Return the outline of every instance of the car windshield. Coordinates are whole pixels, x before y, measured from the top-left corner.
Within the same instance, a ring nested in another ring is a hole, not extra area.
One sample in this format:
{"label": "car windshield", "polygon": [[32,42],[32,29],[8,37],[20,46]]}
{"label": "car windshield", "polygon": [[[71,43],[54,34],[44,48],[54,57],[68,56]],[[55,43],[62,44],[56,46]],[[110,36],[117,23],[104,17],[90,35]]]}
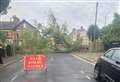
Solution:
{"label": "car windshield", "polygon": [[116,61],[120,61],[120,50],[115,50],[114,55],[113,53],[112,59]]}
{"label": "car windshield", "polygon": [[[120,0],[0,0],[0,82],[97,82],[100,75],[99,70],[103,69],[95,66],[99,66],[97,63],[98,58],[111,48],[120,47]],[[119,50],[115,52],[116,55],[112,57],[115,59],[120,60],[120,52]],[[112,78],[114,82],[116,82],[116,78],[113,79],[110,73],[108,76]],[[114,77],[118,77],[115,74]],[[107,66],[106,64],[102,66]],[[107,82],[112,82],[108,80]],[[102,67],[105,68],[107,67]]]}

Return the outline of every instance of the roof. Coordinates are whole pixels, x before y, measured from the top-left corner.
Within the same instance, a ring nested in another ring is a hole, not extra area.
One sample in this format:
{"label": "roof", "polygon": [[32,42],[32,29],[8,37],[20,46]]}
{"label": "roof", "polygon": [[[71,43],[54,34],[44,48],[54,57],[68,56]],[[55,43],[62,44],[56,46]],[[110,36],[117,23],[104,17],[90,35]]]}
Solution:
{"label": "roof", "polygon": [[35,27],[25,20],[23,20],[19,22],[5,22],[7,21],[3,22],[0,22],[0,30],[15,30],[21,25],[25,23],[36,29]]}
{"label": "roof", "polygon": [[15,28],[15,26],[19,23],[11,22],[0,22],[0,30],[11,30]]}
{"label": "roof", "polygon": [[120,51],[120,47],[114,47],[116,48],[111,48],[108,50],[119,49]]}

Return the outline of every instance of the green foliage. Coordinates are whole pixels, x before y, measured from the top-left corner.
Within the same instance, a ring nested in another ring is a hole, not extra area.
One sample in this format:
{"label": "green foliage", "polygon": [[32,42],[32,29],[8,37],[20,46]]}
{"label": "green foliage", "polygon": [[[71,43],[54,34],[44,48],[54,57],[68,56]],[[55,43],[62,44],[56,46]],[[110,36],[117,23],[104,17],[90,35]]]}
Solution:
{"label": "green foliage", "polygon": [[73,43],[72,39],[70,35],[66,35],[64,38],[64,41],[67,47],[67,48],[71,48],[72,47],[72,43]]}
{"label": "green foliage", "polygon": [[0,13],[4,12],[4,10],[5,12],[9,4],[10,0],[0,0]]}
{"label": "green foliage", "polygon": [[57,19],[56,18],[52,12],[51,11],[48,17],[48,23],[47,27],[43,26],[43,25],[38,23],[36,26],[37,26],[37,30],[39,30],[39,35],[37,36],[36,34],[38,31],[37,32],[32,30],[28,28],[25,28],[23,32],[23,36],[22,45],[21,49],[22,48],[24,53],[29,54],[38,53],[39,55],[39,53],[43,54],[41,53],[45,54],[47,51],[47,50],[51,49],[52,51],[52,49],[57,52],[57,51],[60,52],[58,51],[63,52],[69,52],[73,50],[76,51],[76,50],[80,50],[82,42],[82,39],[81,38],[73,43],[72,40],[71,36],[68,33],[68,29],[67,31],[68,26],[66,22],[64,24],[60,25],[57,23]]}
{"label": "green foliage", "polygon": [[113,18],[112,24],[114,24],[115,25],[120,23],[120,15],[117,13],[114,14],[114,20]]}
{"label": "green foliage", "polygon": [[[65,22],[61,25],[58,24],[56,18],[52,12],[50,12],[50,14],[48,18],[48,27],[46,33],[45,33],[47,37],[52,38],[53,38],[54,42],[54,48],[56,52],[60,52],[58,51],[63,52],[69,52],[73,50],[73,51],[77,51],[80,50],[81,46],[82,48],[82,39],[80,38],[74,42],[73,42],[71,37],[68,33],[68,28],[67,30],[68,26],[66,22]],[[64,47],[61,48],[57,45],[61,44],[61,45],[65,47],[63,48]]]}
{"label": "green foliage", "polygon": [[23,31],[22,41],[22,45],[21,45],[23,49],[23,52],[28,53],[36,53],[36,51],[38,44],[39,40],[38,39],[38,34],[37,36],[38,31],[32,29],[26,28],[24,28]]}
{"label": "green foliage", "polygon": [[6,40],[6,33],[4,31],[0,31],[0,39],[3,44]]}
{"label": "green foliage", "polygon": [[82,38],[79,38],[79,39],[75,41],[72,45],[72,50],[75,51],[80,51],[80,50],[82,47],[82,40],[83,42]]}
{"label": "green foliage", "polygon": [[94,25],[90,25],[90,26],[87,33],[89,38],[93,43],[94,39],[97,40],[99,38],[100,34],[100,28],[99,30],[98,26]]}
{"label": "green foliage", "polygon": [[68,45],[67,42],[66,37],[67,39],[68,34],[67,36],[67,24],[65,23],[62,25],[60,25],[58,24],[54,15],[51,11],[50,14],[48,18],[48,27],[46,33],[46,34],[49,38],[53,38],[55,44],[54,47],[56,51],[57,47],[58,49],[57,44],[61,44]]}
{"label": "green foliage", "polygon": [[21,51],[25,54],[41,54],[46,53],[46,51],[48,47],[48,41],[49,37],[48,39],[45,34],[46,30],[45,32],[46,28],[42,28],[44,27],[38,23],[37,28],[38,29],[32,28],[34,29],[30,29],[29,27],[24,28],[23,31],[22,42],[21,49],[24,49]]}
{"label": "green foliage", "polygon": [[104,44],[105,45],[106,45],[110,42],[115,41],[120,41],[120,15],[116,13],[115,12],[114,18],[112,24],[106,25],[108,26],[103,27],[102,32],[101,38]]}

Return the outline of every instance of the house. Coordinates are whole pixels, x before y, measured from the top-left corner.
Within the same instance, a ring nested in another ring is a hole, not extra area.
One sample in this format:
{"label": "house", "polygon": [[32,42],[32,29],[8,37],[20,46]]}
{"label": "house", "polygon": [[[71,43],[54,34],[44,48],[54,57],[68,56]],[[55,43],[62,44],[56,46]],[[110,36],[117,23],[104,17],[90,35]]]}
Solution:
{"label": "house", "polygon": [[82,39],[82,45],[85,46],[89,46],[89,39],[87,35],[87,32],[83,27],[82,25],[79,29],[73,28],[73,29],[70,35],[71,35],[73,42],[79,39],[79,38]]}
{"label": "house", "polygon": [[34,32],[39,33],[38,29],[36,28],[31,24],[27,21],[25,20],[20,20],[18,17],[14,16],[11,18],[11,21],[1,21],[0,24],[0,30],[5,32],[6,34],[7,39],[6,42],[8,44],[12,44],[15,46],[13,47],[20,45],[21,45],[22,40],[22,36],[25,36],[23,34],[24,28],[27,28],[33,31],[33,32],[36,31]]}

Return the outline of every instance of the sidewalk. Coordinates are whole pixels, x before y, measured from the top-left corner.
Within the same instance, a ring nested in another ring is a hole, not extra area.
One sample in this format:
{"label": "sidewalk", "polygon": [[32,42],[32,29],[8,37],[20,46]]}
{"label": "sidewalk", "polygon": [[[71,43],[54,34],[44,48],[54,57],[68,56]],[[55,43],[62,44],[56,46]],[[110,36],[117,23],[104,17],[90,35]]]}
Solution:
{"label": "sidewalk", "polygon": [[79,57],[84,59],[87,60],[87,61],[92,63],[95,64],[97,60],[103,53],[95,53],[87,52],[85,53],[72,53],[75,55],[79,56]]}
{"label": "sidewalk", "polygon": [[2,58],[3,62],[3,64],[0,64],[0,71],[5,67],[11,64],[16,62],[17,61],[21,60],[22,58],[22,56],[18,55],[16,56],[8,57]]}

